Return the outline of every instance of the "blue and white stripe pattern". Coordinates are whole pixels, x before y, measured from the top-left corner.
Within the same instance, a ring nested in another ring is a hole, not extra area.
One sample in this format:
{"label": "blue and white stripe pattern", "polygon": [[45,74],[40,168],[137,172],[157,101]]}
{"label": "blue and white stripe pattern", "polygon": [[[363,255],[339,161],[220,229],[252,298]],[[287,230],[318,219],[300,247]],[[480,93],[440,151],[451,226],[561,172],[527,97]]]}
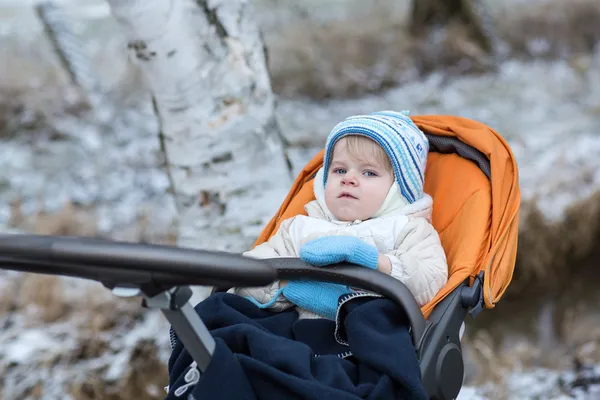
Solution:
{"label": "blue and white stripe pattern", "polygon": [[397,112],[393,111],[380,111],[374,113],[349,117],[335,126],[328,136],[325,147],[324,166],[324,184],[326,184],[329,167],[335,143],[343,137],[349,135],[360,135],[370,138],[380,145],[389,156],[394,172],[395,178],[400,188],[401,194],[409,203],[413,203],[423,196],[424,177],[429,144],[426,137],[408,116],[408,111]]}

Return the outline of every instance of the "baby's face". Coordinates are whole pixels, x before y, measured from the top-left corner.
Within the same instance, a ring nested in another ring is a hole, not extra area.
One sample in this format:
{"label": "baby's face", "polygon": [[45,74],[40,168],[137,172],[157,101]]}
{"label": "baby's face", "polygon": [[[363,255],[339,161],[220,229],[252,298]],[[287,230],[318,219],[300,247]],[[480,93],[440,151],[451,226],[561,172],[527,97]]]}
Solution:
{"label": "baby's face", "polygon": [[327,181],[325,189],[325,201],[328,208],[337,219],[344,221],[365,220],[371,218],[381,207],[394,180],[393,172],[389,171],[382,165],[374,161],[359,160],[349,154],[346,148],[344,139],[337,142],[333,150],[332,161],[329,167]]}

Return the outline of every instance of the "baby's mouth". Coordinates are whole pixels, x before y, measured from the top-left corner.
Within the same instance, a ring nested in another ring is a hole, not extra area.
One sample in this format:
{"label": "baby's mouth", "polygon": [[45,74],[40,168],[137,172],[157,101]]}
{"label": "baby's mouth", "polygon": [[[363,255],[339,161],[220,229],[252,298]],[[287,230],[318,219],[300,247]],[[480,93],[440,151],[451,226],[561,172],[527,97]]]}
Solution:
{"label": "baby's mouth", "polygon": [[338,198],[343,199],[356,199],[358,198],[354,196],[347,192],[342,192],[338,197]]}

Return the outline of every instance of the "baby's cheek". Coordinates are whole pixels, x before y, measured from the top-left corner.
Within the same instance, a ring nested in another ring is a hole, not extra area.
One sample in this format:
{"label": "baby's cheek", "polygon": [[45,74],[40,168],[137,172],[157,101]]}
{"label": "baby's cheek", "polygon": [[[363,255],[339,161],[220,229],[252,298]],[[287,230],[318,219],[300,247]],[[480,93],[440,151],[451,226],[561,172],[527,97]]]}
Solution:
{"label": "baby's cheek", "polygon": [[330,211],[333,211],[336,207],[336,197],[326,192],[325,195],[325,204]]}

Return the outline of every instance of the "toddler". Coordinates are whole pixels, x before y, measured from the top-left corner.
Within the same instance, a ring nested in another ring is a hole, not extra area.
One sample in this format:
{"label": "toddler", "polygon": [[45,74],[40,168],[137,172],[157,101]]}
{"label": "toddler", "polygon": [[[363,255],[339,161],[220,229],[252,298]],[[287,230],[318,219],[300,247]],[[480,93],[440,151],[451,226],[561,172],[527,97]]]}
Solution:
{"label": "toddler", "polygon": [[[404,112],[383,111],[370,114],[349,117],[334,127],[326,140],[324,164],[314,179],[315,200],[304,206],[308,216],[300,215],[283,221],[275,235],[268,241],[245,253],[245,256],[257,258],[298,257],[315,266],[322,267],[341,262],[349,262],[388,274],[404,283],[421,306],[429,302],[445,284],[448,278],[447,262],[438,234],[431,224],[432,198],[423,191],[424,176],[429,146],[427,138]],[[312,281],[277,282],[265,287],[235,288],[234,292],[249,299],[259,307],[280,311],[293,306],[297,308],[300,318],[324,318],[335,320],[339,297],[352,292],[353,288],[343,285]]]}

